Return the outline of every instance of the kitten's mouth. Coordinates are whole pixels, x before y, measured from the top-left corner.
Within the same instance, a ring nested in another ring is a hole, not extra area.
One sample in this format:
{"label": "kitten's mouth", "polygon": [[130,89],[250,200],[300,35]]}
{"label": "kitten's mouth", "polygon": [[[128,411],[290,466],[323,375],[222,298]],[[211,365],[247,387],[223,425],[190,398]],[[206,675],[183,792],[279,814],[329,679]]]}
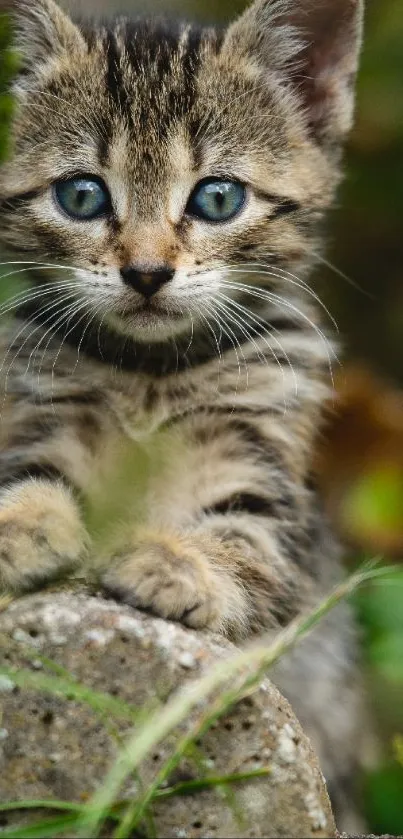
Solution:
{"label": "kitten's mouth", "polygon": [[157,341],[164,340],[180,333],[187,327],[188,323],[185,313],[173,305],[168,307],[165,303],[152,299],[139,301],[121,301],[108,312],[107,319],[112,326],[120,333],[133,337],[139,340]]}
{"label": "kitten's mouth", "polygon": [[160,320],[178,320],[183,318],[183,312],[173,307],[168,307],[163,305],[153,298],[154,299],[144,300],[140,305],[122,306],[118,314],[124,319],[127,318],[133,319],[137,316],[143,320],[147,319],[151,320],[157,318]]}

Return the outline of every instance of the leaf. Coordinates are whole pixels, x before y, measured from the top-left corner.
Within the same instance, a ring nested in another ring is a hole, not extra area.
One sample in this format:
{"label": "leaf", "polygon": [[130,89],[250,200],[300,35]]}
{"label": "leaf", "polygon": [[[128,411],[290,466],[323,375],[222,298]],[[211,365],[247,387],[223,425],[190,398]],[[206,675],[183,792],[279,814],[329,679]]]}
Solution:
{"label": "leaf", "polygon": [[242,782],[253,780],[257,778],[266,777],[270,775],[270,768],[266,767],[243,773],[220,776],[212,776],[201,779],[193,780],[180,783],[174,786],[156,791],[155,799],[161,799],[179,796],[193,795],[198,792],[214,787],[230,785]]}
{"label": "leaf", "polygon": [[0,812],[5,812],[22,810],[41,809],[46,809],[65,810],[69,812],[80,813],[83,807],[83,805],[56,799],[28,799],[30,800],[14,801],[3,803],[0,802]]}
{"label": "leaf", "polygon": [[70,835],[73,828],[77,820],[77,814],[67,815],[53,818],[40,820],[30,825],[24,825],[13,828],[7,829],[1,832],[2,839],[55,839],[69,831]]}

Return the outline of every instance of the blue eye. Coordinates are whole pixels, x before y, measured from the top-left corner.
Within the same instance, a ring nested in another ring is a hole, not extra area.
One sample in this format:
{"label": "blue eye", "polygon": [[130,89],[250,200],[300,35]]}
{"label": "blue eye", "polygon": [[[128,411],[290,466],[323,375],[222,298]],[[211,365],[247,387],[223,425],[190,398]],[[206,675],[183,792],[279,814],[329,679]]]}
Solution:
{"label": "blue eye", "polygon": [[97,178],[83,176],[61,181],[54,184],[54,192],[57,202],[67,215],[76,220],[92,220],[105,215],[111,211],[111,199],[107,188],[103,181]]}
{"label": "blue eye", "polygon": [[246,197],[246,188],[238,181],[221,180],[218,178],[211,178],[200,182],[195,188],[190,197],[186,210],[188,214],[210,222],[224,222],[230,220],[238,214],[244,205]]}

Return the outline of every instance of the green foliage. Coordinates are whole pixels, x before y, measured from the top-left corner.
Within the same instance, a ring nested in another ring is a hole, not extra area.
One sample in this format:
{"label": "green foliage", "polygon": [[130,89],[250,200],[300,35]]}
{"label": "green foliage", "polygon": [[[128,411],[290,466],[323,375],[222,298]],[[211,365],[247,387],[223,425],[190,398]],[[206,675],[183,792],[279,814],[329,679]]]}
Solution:
{"label": "green foliage", "polygon": [[385,532],[392,536],[401,532],[402,524],[403,496],[403,475],[398,467],[381,463],[365,471],[359,479],[355,481],[343,500],[342,507],[342,515],[354,522],[355,528],[364,532],[375,533],[376,531]]}
{"label": "green foliage", "polygon": [[403,810],[402,801],[403,779],[403,611],[403,569],[396,572],[392,583],[379,586],[371,585],[356,595],[357,607],[366,635],[364,648],[367,668],[367,680],[375,713],[378,720],[381,738],[382,752],[380,764],[372,771],[368,773],[365,784],[367,811],[371,828],[375,833],[403,835]]}
{"label": "green foliage", "polygon": [[[11,46],[12,31],[8,16],[0,11],[0,165],[6,160],[10,150],[9,133],[14,110],[14,102],[9,90],[10,84],[18,69],[19,63],[18,56]],[[24,288],[23,284],[16,282],[13,276],[16,271],[3,271],[0,262],[0,311],[10,298],[18,291]]]}
{"label": "green foliage", "polygon": [[402,154],[403,146],[403,104],[402,89],[403,67],[403,5],[401,0],[367,0],[364,47],[358,81],[356,123],[346,156],[346,176],[339,203],[332,216],[328,253],[333,263],[345,273],[359,288],[342,281],[333,272],[320,270],[320,280],[325,299],[339,324],[347,354],[362,361],[369,361],[380,371],[403,384],[403,285],[402,281],[403,239],[401,233],[403,178]]}
{"label": "green foliage", "polygon": [[403,828],[402,807],[403,773],[403,767],[391,762],[379,768],[368,776],[365,786],[368,814],[372,830],[377,834],[384,834],[386,830],[389,836],[401,836]]}
{"label": "green foliage", "polygon": [[11,27],[8,19],[4,14],[0,14],[0,163],[4,160],[7,154],[9,147],[8,139],[9,133],[9,128],[13,112],[13,101],[11,96],[8,91],[8,87],[18,67],[18,59],[15,52],[10,48],[11,38]]}

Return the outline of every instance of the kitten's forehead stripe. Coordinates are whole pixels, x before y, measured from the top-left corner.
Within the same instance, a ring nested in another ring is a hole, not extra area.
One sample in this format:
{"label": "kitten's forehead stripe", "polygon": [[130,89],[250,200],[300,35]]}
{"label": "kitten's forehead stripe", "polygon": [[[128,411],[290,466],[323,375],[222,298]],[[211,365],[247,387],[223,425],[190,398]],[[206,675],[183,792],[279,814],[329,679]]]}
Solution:
{"label": "kitten's forehead stripe", "polygon": [[[104,67],[104,92],[100,106],[104,130],[99,137],[99,159],[102,167],[107,164],[114,136],[121,130],[122,121],[129,130],[133,153],[132,158],[142,159],[149,162],[158,149],[157,145],[168,141],[174,122],[189,120],[188,135],[196,134],[200,123],[193,117],[198,90],[198,73],[202,59],[208,50],[214,54],[219,50],[222,38],[213,30],[203,30],[191,24],[174,25],[156,24],[139,21],[117,20],[114,26],[84,32],[90,52],[97,53],[98,59]],[[158,158],[157,167],[162,164]]]}
{"label": "kitten's forehead stripe", "polygon": [[131,98],[126,85],[122,65],[122,53],[115,32],[109,30],[105,35],[106,69],[106,76],[105,81],[108,94],[117,108],[119,114],[128,124],[133,129],[134,127],[132,117]]}

